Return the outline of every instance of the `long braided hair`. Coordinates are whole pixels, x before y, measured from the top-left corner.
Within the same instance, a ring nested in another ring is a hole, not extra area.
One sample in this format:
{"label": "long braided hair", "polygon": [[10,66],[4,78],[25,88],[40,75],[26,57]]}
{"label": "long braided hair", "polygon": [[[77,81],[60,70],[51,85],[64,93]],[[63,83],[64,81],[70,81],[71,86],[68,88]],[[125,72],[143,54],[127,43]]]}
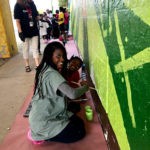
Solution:
{"label": "long braided hair", "polygon": [[[45,47],[43,55],[43,57],[41,61],[41,62],[37,68],[35,78],[35,82],[34,93],[35,95],[36,89],[37,89],[39,93],[40,96],[43,96],[42,91],[42,81],[41,83],[42,79],[41,81],[44,72],[46,71],[49,66],[56,70],[57,70],[57,69],[56,65],[52,62],[52,57],[55,50],[58,49],[62,50],[64,55],[63,54],[64,60],[64,66],[66,66],[67,60],[67,55],[65,47],[59,42],[55,41],[50,43]],[[62,69],[62,73],[63,75],[63,71]]]}

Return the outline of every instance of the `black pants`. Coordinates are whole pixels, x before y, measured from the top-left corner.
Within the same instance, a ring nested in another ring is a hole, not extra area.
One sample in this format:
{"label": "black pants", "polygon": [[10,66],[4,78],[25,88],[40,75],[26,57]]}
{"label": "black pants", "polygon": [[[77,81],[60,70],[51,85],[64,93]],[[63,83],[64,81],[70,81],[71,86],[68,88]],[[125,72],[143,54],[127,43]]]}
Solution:
{"label": "black pants", "polygon": [[81,139],[85,136],[85,131],[84,124],[82,119],[75,115],[74,115],[70,118],[70,122],[62,132],[56,136],[50,139],[46,140],[47,141],[53,141],[65,143],[70,143],[75,142]]}

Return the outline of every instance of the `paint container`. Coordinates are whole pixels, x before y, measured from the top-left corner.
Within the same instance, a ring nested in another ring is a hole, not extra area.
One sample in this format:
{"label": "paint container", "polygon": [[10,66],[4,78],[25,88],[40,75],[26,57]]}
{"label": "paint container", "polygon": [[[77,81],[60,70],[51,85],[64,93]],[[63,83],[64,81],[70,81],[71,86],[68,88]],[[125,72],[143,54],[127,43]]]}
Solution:
{"label": "paint container", "polygon": [[86,118],[88,121],[92,121],[93,119],[93,111],[91,107],[92,106],[87,105],[86,107],[85,105],[85,112]]}
{"label": "paint container", "polygon": [[85,107],[85,111],[92,108],[91,107],[90,105],[86,105]]}

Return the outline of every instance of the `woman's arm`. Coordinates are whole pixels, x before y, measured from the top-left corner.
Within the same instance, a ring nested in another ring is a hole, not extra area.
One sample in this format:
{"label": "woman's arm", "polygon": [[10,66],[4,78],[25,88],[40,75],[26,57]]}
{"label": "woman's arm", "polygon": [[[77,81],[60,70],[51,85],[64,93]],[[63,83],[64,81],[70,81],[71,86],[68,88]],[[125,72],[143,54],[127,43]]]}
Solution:
{"label": "woman's arm", "polygon": [[72,99],[76,99],[81,96],[87,91],[89,90],[87,89],[89,89],[87,85],[82,86],[77,88],[73,88],[71,87],[66,83],[62,83],[58,88],[58,90],[62,92],[64,94],[69,98]]}
{"label": "woman's arm", "polygon": [[20,21],[20,19],[16,19],[16,25],[19,33],[23,32],[22,31]]}

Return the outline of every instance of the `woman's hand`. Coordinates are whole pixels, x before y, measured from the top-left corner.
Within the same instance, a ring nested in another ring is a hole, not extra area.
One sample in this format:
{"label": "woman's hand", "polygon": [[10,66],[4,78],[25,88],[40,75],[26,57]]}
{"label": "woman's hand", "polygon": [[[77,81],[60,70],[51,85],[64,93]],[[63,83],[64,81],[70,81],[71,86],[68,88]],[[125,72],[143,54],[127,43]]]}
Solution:
{"label": "woman's hand", "polygon": [[80,87],[81,86],[88,85],[87,81],[83,80],[79,82]]}

